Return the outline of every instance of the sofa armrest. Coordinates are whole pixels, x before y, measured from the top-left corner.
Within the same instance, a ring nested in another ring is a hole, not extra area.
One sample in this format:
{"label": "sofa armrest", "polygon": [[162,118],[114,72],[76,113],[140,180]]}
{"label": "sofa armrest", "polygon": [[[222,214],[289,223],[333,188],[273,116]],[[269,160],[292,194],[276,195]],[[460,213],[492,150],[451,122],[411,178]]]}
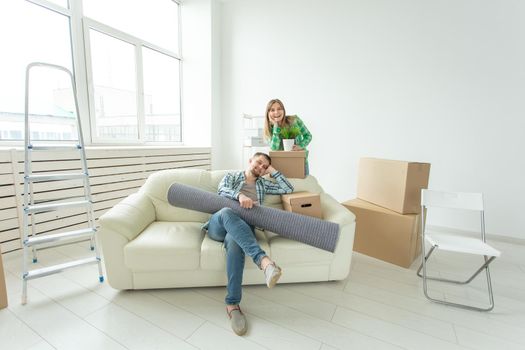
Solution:
{"label": "sofa armrest", "polygon": [[331,196],[325,193],[324,193],[320,195],[321,197],[322,209],[323,219],[329,221],[337,223],[341,226],[355,222],[355,215],[338,202]]}
{"label": "sofa armrest", "polygon": [[129,196],[102,215],[99,219],[100,230],[96,233],[102,249],[103,257],[108,282],[114,289],[134,289],[133,276],[132,272],[125,264],[124,253],[124,249],[127,244],[136,237],[150,224],[154,221],[156,217],[154,207],[149,197],[144,194],[139,192]]}
{"label": "sofa armrest", "polygon": [[340,232],[339,237],[334,254],[334,258],[330,267],[329,280],[341,280],[346,278],[350,271],[350,267],[353,249],[353,245],[355,232],[355,215],[348,210],[331,196],[325,193],[322,193],[321,198],[323,217],[325,220],[337,223],[340,225]]}
{"label": "sofa armrest", "polygon": [[98,221],[102,232],[106,230],[118,233],[123,236],[129,241],[133,240],[136,237],[149,225],[156,219],[155,209],[149,197],[143,193],[139,192],[139,193],[132,194],[126,198],[102,215]]}

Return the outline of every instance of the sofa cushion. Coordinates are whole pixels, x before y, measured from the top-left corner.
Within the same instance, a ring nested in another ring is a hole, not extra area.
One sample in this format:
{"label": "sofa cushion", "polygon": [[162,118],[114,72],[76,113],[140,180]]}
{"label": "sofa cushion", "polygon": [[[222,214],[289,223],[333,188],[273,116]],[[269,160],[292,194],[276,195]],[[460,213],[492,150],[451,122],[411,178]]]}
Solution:
{"label": "sofa cushion", "polygon": [[[206,235],[203,240],[201,250],[201,268],[207,270],[226,270],[226,253],[222,242],[218,242],[213,240]],[[255,231],[257,240],[262,249],[270,256],[271,256],[270,246],[269,245],[266,236],[263,231],[256,229]],[[247,257],[245,260],[245,268],[252,269],[257,267],[251,258]]]}
{"label": "sofa cushion", "polygon": [[289,180],[291,184],[292,184],[294,188],[294,192],[300,192],[305,191],[313,193],[320,194],[324,192],[322,188],[319,184],[317,180],[314,176],[309,175],[302,179],[290,178]]}
{"label": "sofa cushion", "polygon": [[161,171],[151,174],[140,190],[149,196],[155,208],[156,216],[156,221],[173,221],[171,222],[183,221],[204,222],[208,220],[210,216],[209,214],[176,207],[170,205],[167,200],[167,195],[169,187],[175,182],[186,184],[200,189],[216,193],[217,189],[211,186],[210,176],[210,172],[202,169],[181,169],[180,171],[166,170]]}
{"label": "sofa cushion", "polygon": [[240,170],[216,170],[214,171],[210,171],[210,185],[216,192],[219,184],[225,175],[231,172],[236,172]]}
{"label": "sofa cushion", "polygon": [[132,270],[137,271],[183,270],[193,270],[199,268],[201,247],[204,234],[201,230],[201,223],[189,222],[162,222],[158,221],[151,224],[136,238],[124,247],[124,257],[126,266]]}

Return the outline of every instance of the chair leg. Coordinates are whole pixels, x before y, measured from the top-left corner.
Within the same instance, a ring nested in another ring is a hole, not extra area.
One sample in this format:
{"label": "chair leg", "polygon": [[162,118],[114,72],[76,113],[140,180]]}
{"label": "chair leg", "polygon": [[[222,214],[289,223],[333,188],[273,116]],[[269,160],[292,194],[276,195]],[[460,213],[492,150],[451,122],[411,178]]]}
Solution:
{"label": "chair leg", "polygon": [[487,258],[487,256],[484,256],[485,260],[485,262],[470,278],[463,283],[467,284],[465,283],[470,283],[478,274],[482,272],[482,270],[486,268],[496,257],[494,256]]}
{"label": "chair leg", "polygon": [[491,257],[489,260],[485,255],[486,266],[485,271],[486,269],[487,288],[489,296],[489,308],[488,308],[483,311],[489,311],[493,309],[494,307],[494,300],[492,288],[490,273],[488,265],[491,261],[495,259],[495,257]]}
{"label": "chair leg", "polygon": [[421,264],[417,271],[417,274],[419,277],[423,277],[424,276],[420,273],[424,266],[423,266],[426,262],[434,250],[435,248],[435,246],[432,246],[430,250],[427,255],[423,259]]}
{"label": "chair leg", "polygon": [[[436,277],[432,277],[427,275],[427,279],[445,282],[448,282],[458,284],[468,284],[491,263],[496,257],[491,257],[487,260],[486,258],[484,264],[466,280],[462,281],[463,280],[456,280]],[[435,247],[436,246],[433,246],[425,258],[425,262],[427,261],[433,251]],[[420,273],[423,267],[423,263],[422,263],[417,271],[417,276],[422,277],[424,276]]]}
{"label": "chair leg", "polygon": [[[434,245],[427,255],[422,259],[422,263],[417,272],[417,275],[423,279],[423,290],[426,298],[434,302],[445,305],[457,307],[470,310],[481,311],[491,311],[494,307],[494,301],[489,268],[488,265],[496,258],[484,256],[485,263],[466,281],[459,281],[447,279],[432,277],[427,276],[426,269],[427,260],[435,249]],[[473,280],[484,268],[486,272],[487,286],[489,301],[489,307],[485,308],[477,307],[469,305],[458,303],[449,302],[444,300],[433,298],[429,296],[428,291],[427,280],[433,280],[445,282],[449,282],[459,284],[466,284]],[[423,270],[423,274],[419,273]]]}

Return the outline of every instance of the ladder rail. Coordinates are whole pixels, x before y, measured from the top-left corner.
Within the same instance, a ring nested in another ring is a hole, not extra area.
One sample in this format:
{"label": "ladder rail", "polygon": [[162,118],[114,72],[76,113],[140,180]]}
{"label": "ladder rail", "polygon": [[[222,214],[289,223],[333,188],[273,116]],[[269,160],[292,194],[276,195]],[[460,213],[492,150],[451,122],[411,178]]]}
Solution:
{"label": "ladder rail", "polygon": [[[25,137],[24,146],[24,173],[23,228],[22,246],[23,250],[23,273],[22,304],[27,303],[27,281],[31,279],[41,277],[60,272],[68,268],[94,263],[98,264],[100,282],[104,281],[100,255],[95,240],[96,228],[92,197],[89,179],[89,171],[85,151],[75,78],[69,69],[55,64],[40,62],[32,62],[26,66],[25,87],[25,109],[24,118],[25,128],[24,133]],[[31,127],[29,109],[30,85],[30,73],[32,69],[37,67],[54,69],[67,74],[70,82],[74,100],[76,116],[77,139],[76,143],[59,144],[39,143],[35,145],[31,139]],[[36,246],[43,245],[43,249],[59,246],[65,244],[77,243],[81,239],[89,239],[91,248],[94,252],[95,257],[72,260],[66,263],[48,266],[44,268],[29,270],[28,265],[28,249],[31,248],[33,253],[33,262],[37,262],[36,253]],[[38,213],[66,208],[74,206],[84,206],[86,211],[86,223],[89,228],[59,233],[49,233],[45,235],[37,235],[36,227],[38,223],[36,217]],[[81,173],[39,173],[33,174],[32,163],[32,151],[43,151],[65,150],[76,150],[81,164]],[[81,179],[84,187],[84,193],[83,200],[69,201],[53,201],[42,204],[35,204],[35,195],[33,183],[37,182],[58,181],[64,181],[72,179]]]}

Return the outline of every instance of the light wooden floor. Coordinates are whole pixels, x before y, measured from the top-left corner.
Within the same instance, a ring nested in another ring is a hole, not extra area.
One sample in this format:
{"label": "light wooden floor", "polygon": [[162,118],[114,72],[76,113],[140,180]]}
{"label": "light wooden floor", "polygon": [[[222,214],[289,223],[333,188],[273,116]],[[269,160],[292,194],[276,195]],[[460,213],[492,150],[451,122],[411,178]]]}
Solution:
{"label": "light wooden floor", "polygon": [[[99,283],[96,266],[90,266],[30,281],[28,305],[20,305],[21,284],[20,280],[21,254],[16,252],[3,255],[10,306],[0,311],[0,348],[5,350],[24,349],[295,349],[512,349],[525,349],[525,246],[499,242],[490,243],[503,251],[503,256],[495,261],[491,267],[496,307],[491,313],[474,312],[434,304],[424,299],[420,281],[415,274],[415,266],[408,270],[355,253],[350,276],[345,281],[335,282],[278,285],[270,290],[263,286],[244,287],[243,305],[250,327],[247,336],[237,337],[231,330],[223,307],[224,288],[199,288],[121,292],[114,290],[106,283]],[[468,290],[433,284],[436,294],[451,300],[465,298],[471,302],[482,301],[483,281],[479,278]],[[69,257],[89,254],[85,243],[40,252],[39,261],[43,264],[56,263]],[[474,261],[443,254],[436,262],[440,267],[466,266]],[[466,272],[464,267],[454,267],[454,274]]]}

